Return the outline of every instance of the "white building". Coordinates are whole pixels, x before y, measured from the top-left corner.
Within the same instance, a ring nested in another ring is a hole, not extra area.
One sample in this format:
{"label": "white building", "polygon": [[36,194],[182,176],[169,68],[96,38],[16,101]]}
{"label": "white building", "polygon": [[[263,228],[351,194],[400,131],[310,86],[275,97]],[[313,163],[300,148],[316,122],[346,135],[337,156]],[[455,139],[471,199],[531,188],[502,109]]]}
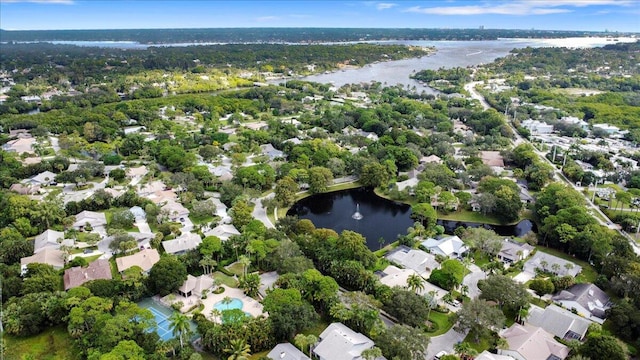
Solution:
{"label": "white building", "polygon": [[548,124],[535,120],[529,119],[522,122],[522,126],[528,130],[532,135],[547,134],[551,134],[554,129],[553,125]]}

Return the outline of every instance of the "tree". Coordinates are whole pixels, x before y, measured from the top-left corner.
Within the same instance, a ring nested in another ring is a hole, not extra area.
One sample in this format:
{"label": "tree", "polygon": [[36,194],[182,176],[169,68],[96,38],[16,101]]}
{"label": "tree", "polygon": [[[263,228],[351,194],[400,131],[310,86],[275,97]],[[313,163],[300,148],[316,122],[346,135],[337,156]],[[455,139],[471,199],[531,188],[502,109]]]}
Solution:
{"label": "tree", "polygon": [[462,360],[473,359],[478,354],[476,350],[472,347],[472,345],[467,342],[459,342],[454,345],[454,351],[459,355]]}
{"label": "tree", "polygon": [[389,175],[386,168],[381,164],[377,162],[371,162],[366,164],[362,167],[359,180],[363,186],[372,187],[377,187],[382,185],[386,185],[389,180]]}
{"label": "tree", "polygon": [[421,292],[425,287],[424,280],[420,275],[416,274],[411,274],[407,279],[407,285],[410,290],[417,293]]}
{"label": "tree", "polygon": [[478,287],[482,292],[480,296],[481,299],[496,301],[500,307],[504,306],[512,310],[516,311],[520,308],[526,306],[530,301],[530,295],[523,284],[518,283],[508,276],[502,275],[491,275],[487,279],[478,281]]}
{"label": "tree", "polygon": [[555,287],[552,281],[545,279],[533,279],[529,285],[529,288],[535,291],[538,296],[543,296],[546,294],[550,294],[554,293],[555,289]]}
{"label": "tree", "polygon": [[487,229],[480,227],[476,228],[468,228],[463,232],[462,238],[471,248],[479,250],[488,256],[490,259],[496,256],[501,250],[503,243],[503,239],[492,230]]}
{"label": "tree", "polygon": [[135,217],[131,211],[127,209],[123,209],[125,210],[121,210],[113,212],[110,224],[109,225],[114,228],[128,229],[132,227],[135,221]]}
{"label": "tree", "polygon": [[333,179],[333,175],[328,168],[320,167],[312,167],[308,172],[309,191],[313,194],[325,192],[328,188],[328,186],[332,183]]}
{"label": "tree", "polygon": [[436,224],[437,218],[437,213],[435,209],[428,203],[420,203],[413,205],[411,209],[412,211],[411,217],[423,223],[427,231],[431,231]]}
{"label": "tree", "polygon": [[311,350],[313,345],[317,343],[318,339],[315,335],[311,334],[305,336],[304,334],[297,334],[294,339],[294,343],[304,352],[306,348],[308,348],[308,352],[310,359],[311,357]]}
{"label": "tree", "polygon": [[275,198],[278,203],[282,206],[286,207],[294,203],[296,194],[300,190],[298,185],[290,176],[285,176],[276,183],[275,192]]}
{"label": "tree", "polygon": [[248,224],[253,218],[252,214],[253,208],[248,201],[244,200],[236,200],[233,205],[229,211],[234,226],[239,229]]}
{"label": "tree", "polygon": [[251,350],[250,346],[242,339],[231,339],[228,347],[224,349],[225,353],[229,354],[227,360],[248,360],[249,356],[250,356]]}
{"label": "tree", "polygon": [[588,335],[586,340],[580,348],[579,350],[581,355],[587,356],[593,359],[624,360],[628,358],[626,352],[620,345],[617,339],[611,336],[598,333]]}
{"label": "tree", "polygon": [[423,325],[427,319],[430,311],[430,307],[425,298],[411,291],[398,287],[394,287],[391,296],[384,304],[384,310],[397,319],[401,323],[416,327]]}
{"label": "tree", "polygon": [[189,318],[185,315],[179,312],[174,312],[169,318],[169,326],[174,336],[178,336],[180,343],[180,347],[183,348],[183,336],[187,336],[190,331],[190,322]]}
{"label": "tree", "polygon": [[380,348],[373,346],[375,347],[362,351],[361,356],[364,360],[375,360],[383,356],[382,351]]}
{"label": "tree", "polygon": [[148,279],[147,279],[150,290],[157,293],[161,296],[165,296],[177,290],[184,282],[187,278],[187,273],[186,266],[175,257],[173,256],[163,256],[150,270]]}
{"label": "tree", "polygon": [[139,346],[135,341],[131,340],[123,340],[118,343],[116,347],[115,347],[109,352],[100,356],[100,360],[146,360],[144,349]]}
{"label": "tree", "polygon": [[248,274],[243,276],[240,280],[240,286],[244,291],[247,296],[253,297],[257,296],[260,285],[261,285],[260,281],[260,277],[257,273]]}
{"label": "tree", "polygon": [[269,313],[269,318],[272,324],[275,338],[279,340],[287,339],[297,332],[307,327],[316,320],[318,316],[311,305],[304,300],[299,290],[294,288],[290,289],[284,289],[276,288],[267,294],[263,302],[264,310]]}
{"label": "tree", "polygon": [[405,325],[396,324],[393,327],[385,329],[375,340],[376,345],[381,349],[383,354],[387,359],[406,360],[423,360],[430,340],[421,329]]}
{"label": "tree", "polygon": [[453,259],[449,259],[442,262],[440,269],[433,270],[430,276],[429,281],[441,287],[446,290],[451,290],[461,284],[467,271],[464,266],[460,261]]}
{"label": "tree", "polygon": [[472,331],[476,343],[480,338],[491,331],[495,331],[501,328],[505,322],[505,318],[502,312],[499,308],[490,305],[486,300],[480,299],[473,299],[468,302],[463,303],[461,308],[456,315],[456,321],[455,330],[459,332]]}

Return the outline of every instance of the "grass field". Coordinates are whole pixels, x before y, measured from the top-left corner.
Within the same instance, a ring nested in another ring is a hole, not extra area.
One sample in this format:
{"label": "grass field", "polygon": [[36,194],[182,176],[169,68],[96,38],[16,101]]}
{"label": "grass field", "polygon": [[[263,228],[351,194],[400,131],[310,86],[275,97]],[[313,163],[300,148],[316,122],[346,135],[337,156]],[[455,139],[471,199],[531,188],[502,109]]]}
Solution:
{"label": "grass field", "polygon": [[73,349],[72,338],[68,335],[67,331],[63,326],[50,328],[40,334],[34,336],[22,338],[18,338],[10,336],[5,336],[6,344],[5,360],[20,360],[24,359],[45,360],[73,360],[78,359]]}
{"label": "grass field", "polygon": [[230,287],[236,287],[237,285],[237,281],[232,277],[224,274],[218,271],[212,274],[213,278],[215,279],[218,284],[222,284],[226,285]]}
{"label": "grass field", "polygon": [[455,315],[454,313],[450,313],[446,314],[435,311],[431,311],[429,318],[430,321],[438,324],[438,329],[434,332],[426,333],[431,337],[441,335],[445,333],[450,330],[454,323],[454,319]]}

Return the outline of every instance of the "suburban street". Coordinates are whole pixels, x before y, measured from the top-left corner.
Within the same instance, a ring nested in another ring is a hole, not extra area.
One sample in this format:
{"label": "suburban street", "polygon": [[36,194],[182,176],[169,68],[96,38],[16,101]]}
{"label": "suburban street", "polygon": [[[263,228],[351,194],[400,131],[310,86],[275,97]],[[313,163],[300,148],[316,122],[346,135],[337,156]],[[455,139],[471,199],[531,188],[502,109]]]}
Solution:
{"label": "suburban street", "polygon": [[[617,231],[628,240],[632,248],[636,254],[640,255],[640,246],[625,232],[618,226],[612,222],[604,212],[595,204],[591,200],[588,196],[584,196],[586,203],[597,216],[593,216],[601,225],[613,230]],[[542,151],[539,151],[536,147],[532,145],[536,154],[542,159],[552,166],[554,174],[554,181],[563,182],[574,188],[582,193],[577,187],[562,174],[561,170],[556,167],[545,155]],[[485,83],[480,81],[477,81],[464,84],[464,89],[468,91],[473,99],[478,100],[485,111],[491,107],[484,98],[475,88],[477,85]],[[513,125],[508,119],[505,119],[507,124],[511,129],[515,137],[514,146],[517,146],[523,143],[527,143],[532,144],[528,140],[522,137],[513,126]]]}
{"label": "suburban street", "polygon": [[444,334],[439,336],[431,337],[428,347],[425,359],[428,360],[432,360],[437,353],[441,351],[446,351],[451,354],[453,350],[454,345],[458,343],[463,341],[466,336],[466,333],[460,333],[456,332],[452,327],[449,331]]}
{"label": "suburban street", "polygon": [[467,296],[470,298],[475,298],[479,296],[481,292],[477,285],[479,280],[482,280],[486,278],[486,274],[475,264],[471,264],[468,268],[471,272],[464,277],[463,281],[463,285],[466,285],[468,288],[468,292]]}

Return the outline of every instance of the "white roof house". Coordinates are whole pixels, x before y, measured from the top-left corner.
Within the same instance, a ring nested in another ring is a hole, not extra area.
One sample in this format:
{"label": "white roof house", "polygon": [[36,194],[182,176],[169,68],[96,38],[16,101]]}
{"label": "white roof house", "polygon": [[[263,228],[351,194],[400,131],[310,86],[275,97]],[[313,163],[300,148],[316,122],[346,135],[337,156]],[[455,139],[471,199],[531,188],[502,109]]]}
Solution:
{"label": "white roof house", "polygon": [[59,249],[61,243],[65,236],[64,232],[57,231],[51,230],[47,230],[42,233],[36,236],[34,242],[34,253],[37,253],[47,248]]}
{"label": "white roof house", "polygon": [[267,357],[273,360],[310,360],[308,356],[303,353],[297,348],[290,343],[281,343],[275,346],[267,355]]}
{"label": "white roof house", "polygon": [[582,267],[574,263],[540,251],[537,251],[530,259],[525,262],[523,270],[531,274],[535,274],[537,269],[547,271],[555,274],[559,276],[570,276],[574,277],[581,272]]}
{"label": "white roof house", "polygon": [[164,241],[161,243],[167,254],[180,254],[184,253],[189,250],[194,249],[202,242],[202,240],[199,235],[192,233],[188,232],[183,234],[179,237],[175,239],[171,240]]}
{"label": "white roof house", "polygon": [[558,306],[553,304],[543,309],[532,304],[526,320],[529,324],[540,327],[558,337],[567,340],[576,339],[581,340],[585,335],[591,322],[584,318]]}
{"label": "white roof house", "polygon": [[402,245],[397,247],[385,255],[386,259],[405,268],[413,270],[424,277],[428,277],[432,270],[439,268],[440,264],[435,260],[435,256],[418,249],[412,249],[406,246]]}
{"label": "white roof house", "polygon": [[351,360],[362,359],[361,354],[364,350],[372,348],[375,344],[373,341],[364,335],[356,332],[341,323],[331,323],[320,335],[320,340],[312,352],[321,360]]}
{"label": "white roof house", "polygon": [[240,232],[231,224],[222,224],[204,233],[205,236],[215,236],[219,238],[223,241],[227,240],[232,236],[236,235],[240,235]]}
{"label": "white roof house", "polygon": [[528,130],[529,130],[532,135],[545,134],[551,134],[554,129],[553,125],[548,124],[541,122],[537,120],[527,119],[522,122],[522,126]]}
{"label": "white roof house", "polygon": [[463,254],[469,250],[462,240],[457,236],[449,236],[439,239],[428,238],[420,244],[429,250],[432,254],[445,256],[446,257],[457,257]]}
{"label": "white roof house", "polygon": [[263,155],[268,156],[270,160],[273,160],[277,158],[281,158],[284,157],[284,153],[281,151],[274,148],[273,145],[270,144],[260,145],[261,152]]}
{"label": "white roof house", "polygon": [[25,183],[38,184],[36,185],[46,186],[50,185],[54,180],[56,176],[56,174],[50,171],[45,171],[43,172],[38,174],[24,181]]}
{"label": "white roof house", "polygon": [[620,132],[620,129],[617,127],[606,123],[604,124],[595,124],[593,125],[593,129],[599,129],[604,131],[609,134],[616,134]]}
{"label": "white roof house", "polygon": [[513,360],[513,358],[509,356],[496,354],[491,353],[486,350],[475,357],[475,360]]}
{"label": "white roof house", "polygon": [[502,349],[498,350],[498,354],[510,356],[517,360],[547,360],[551,359],[560,360],[564,359],[568,356],[570,349],[564,345],[555,340],[552,334],[539,327],[528,324],[522,325],[516,323],[499,334],[506,339],[508,344],[508,349]]}
{"label": "white roof house", "polygon": [[214,279],[210,276],[206,275],[202,275],[195,277],[189,274],[186,280],[180,287],[177,291],[183,296],[188,297],[194,295],[200,297],[203,295],[204,291],[210,289],[215,283]]}
{"label": "white roof house", "polygon": [[[408,278],[412,275],[419,275],[415,270],[409,269],[401,269],[393,265],[389,265],[381,272],[375,272],[380,278],[381,283],[390,287],[396,287],[394,286],[404,287],[408,287]],[[436,300],[440,300],[449,292],[426,281],[422,283],[424,288],[419,291],[420,296],[421,295],[432,293]]]}
{"label": "white roof house", "polygon": [[161,208],[161,210],[166,211],[170,220],[177,222],[181,218],[187,217],[189,215],[190,211],[180,203],[172,200],[168,200]]}
{"label": "white roof house", "polygon": [[103,213],[96,212],[84,210],[75,216],[75,221],[72,226],[74,228],[79,229],[83,228],[88,223],[94,228],[104,226],[107,224],[106,215]]}

